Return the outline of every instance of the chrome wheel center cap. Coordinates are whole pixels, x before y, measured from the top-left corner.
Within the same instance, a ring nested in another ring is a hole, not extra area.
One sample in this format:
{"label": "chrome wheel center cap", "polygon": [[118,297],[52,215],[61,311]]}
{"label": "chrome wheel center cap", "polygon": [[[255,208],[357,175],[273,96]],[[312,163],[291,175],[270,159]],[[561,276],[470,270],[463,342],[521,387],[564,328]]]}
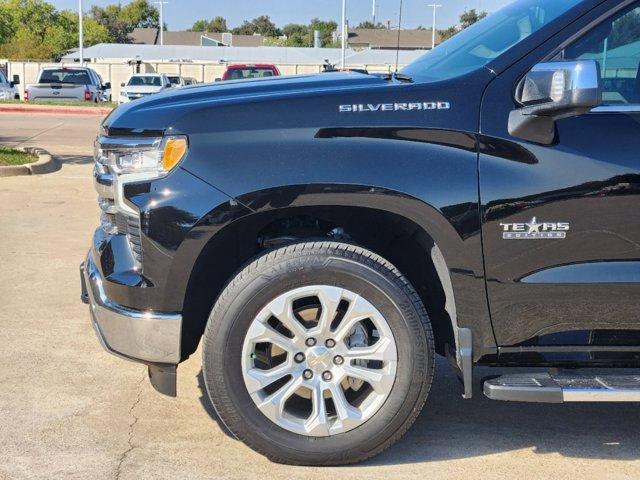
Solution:
{"label": "chrome wheel center cap", "polygon": [[312,369],[317,372],[327,370],[331,368],[332,364],[332,357],[330,351],[326,347],[322,346],[318,346],[309,349],[306,356],[308,366]]}

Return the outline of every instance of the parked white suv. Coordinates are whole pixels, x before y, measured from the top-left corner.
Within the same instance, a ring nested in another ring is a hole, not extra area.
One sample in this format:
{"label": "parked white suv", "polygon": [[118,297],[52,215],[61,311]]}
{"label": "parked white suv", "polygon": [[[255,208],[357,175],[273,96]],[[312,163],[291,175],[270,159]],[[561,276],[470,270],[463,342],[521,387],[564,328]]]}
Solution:
{"label": "parked white suv", "polygon": [[119,103],[121,104],[125,103],[171,88],[171,84],[166,74],[147,73],[145,74],[136,74],[131,77],[126,84],[122,83],[119,98]]}
{"label": "parked white suv", "polygon": [[16,87],[17,81],[9,81],[1,69],[0,71],[0,100],[7,100],[20,99],[18,91]]}

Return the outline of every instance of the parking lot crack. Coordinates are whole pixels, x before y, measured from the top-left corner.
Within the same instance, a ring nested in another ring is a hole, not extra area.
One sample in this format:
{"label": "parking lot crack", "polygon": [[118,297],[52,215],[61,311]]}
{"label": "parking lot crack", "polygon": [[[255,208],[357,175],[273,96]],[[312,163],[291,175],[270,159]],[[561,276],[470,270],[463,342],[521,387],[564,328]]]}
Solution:
{"label": "parking lot crack", "polygon": [[137,395],[128,412],[128,414],[131,419],[128,429],[127,447],[121,454],[118,461],[115,474],[115,479],[119,480],[122,472],[122,468],[129,454],[136,448],[133,442],[134,432],[134,428],[137,423],[139,418],[134,412],[141,399],[142,387],[142,383],[146,380],[146,370],[137,386]]}

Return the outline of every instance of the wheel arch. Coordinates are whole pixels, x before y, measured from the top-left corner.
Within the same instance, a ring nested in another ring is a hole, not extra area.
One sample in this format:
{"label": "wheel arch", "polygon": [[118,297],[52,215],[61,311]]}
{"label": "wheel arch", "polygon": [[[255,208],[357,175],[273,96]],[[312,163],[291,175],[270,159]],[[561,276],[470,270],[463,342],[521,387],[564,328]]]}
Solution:
{"label": "wheel arch", "polygon": [[[450,270],[465,263],[463,240],[454,227],[441,212],[423,201],[398,192],[358,185],[306,185],[264,190],[245,195],[236,199],[253,212],[234,219],[217,231],[194,229],[197,247],[190,242],[191,256],[196,253],[184,296],[183,309],[184,320],[182,345],[184,358],[191,354],[197,347],[212,306],[230,278],[247,263],[262,252],[290,242],[322,238],[355,243],[384,257],[396,266],[409,280],[417,290],[431,318],[438,353],[444,354],[448,345],[456,350],[458,325],[456,303]],[[220,208],[200,220],[199,224],[207,225],[210,215],[221,216]]]}

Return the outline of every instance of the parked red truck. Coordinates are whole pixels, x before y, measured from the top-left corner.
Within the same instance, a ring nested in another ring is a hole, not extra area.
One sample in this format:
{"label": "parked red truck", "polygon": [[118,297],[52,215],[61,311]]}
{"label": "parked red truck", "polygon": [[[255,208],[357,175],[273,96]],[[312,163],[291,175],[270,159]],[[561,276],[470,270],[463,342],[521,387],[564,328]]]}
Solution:
{"label": "parked red truck", "polygon": [[226,70],[221,78],[216,78],[216,81],[236,80],[252,78],[263,78],[267,77],[280,76],[281,74],[277,67],[272,64],[239,64],[235,65],[228,65]]}

